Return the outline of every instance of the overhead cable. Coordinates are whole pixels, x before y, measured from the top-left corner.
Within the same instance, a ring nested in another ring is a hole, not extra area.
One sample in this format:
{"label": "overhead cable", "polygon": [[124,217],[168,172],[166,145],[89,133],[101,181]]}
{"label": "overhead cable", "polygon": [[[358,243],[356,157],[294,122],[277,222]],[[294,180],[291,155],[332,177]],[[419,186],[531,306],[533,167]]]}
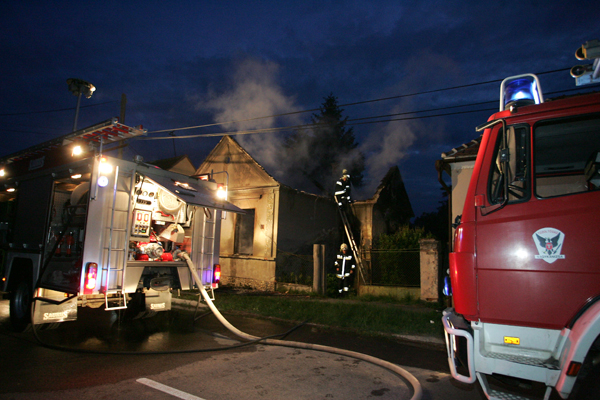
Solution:
{"label": "overhead cable", "polygon": [[[71,111],[76,109],[76,107],[70,107],[68,108],[59,109],[40,111],[34,111],[14,113],[8,113],[0,114],[0,118],[2,116],[10,116],[27,115],[40,114],[58,112],[67,111]],[[80,109],[83,108],[93,107],[117,102],[119,101],[108,101],[106,102],[88,105],[80,106]]]}
{"label": "overhead cable", "polygon": [[[487,84],[500,82],[504,79],[496,79],[493,80],[456,86],[406,94],[355,102],[342,104],[338,107],[344,107],[363,104],[414,96],[464,88]],[[259,117],[242,120],[237,120],[185,127],[151,131],[147,133],[159,133],[173,131],[185,130],[209,127],[228,124],[252,121],[262,119],[293,115],[310,112],[320,111],[320,108],[313,108],[315,109],[310,109]],[[537,73],[537,75],[541,75],[570,70],[570,67],[561,69]]]}
{"label": "overhead cable", "polygon": [[[491,103],[497,103],[497,100],[489,101],[459,105],[436,108],[424,110],[409,111],[398,113],[367,117],[348,119],[346,125],[351,126],[362,125],[386,122],[394,122],[410,120],[422,119],[471,113],[496,111],[498,107],[473,110],[458,111],[447,113],[399,118],[390,118],[388,117],[412,114],[421,113],[481,105]],[[187,135],[183,136],[153,137],[137,137],[136,140],[154,140],[177,139],[187,139],[205,137],[218,137],[228,135],[243,135],[261,133],[269,133],[300,129],[313,129],[329,125],[323,122],[318,124],[311,124],[258,129],[238,131],[231,131],[214,133]],[[549,95],[579,90],[580,88],[569,89],[546,93]],[[357,122],[369,119],[376,119],[379,118],[388,118],[374,121]]]}

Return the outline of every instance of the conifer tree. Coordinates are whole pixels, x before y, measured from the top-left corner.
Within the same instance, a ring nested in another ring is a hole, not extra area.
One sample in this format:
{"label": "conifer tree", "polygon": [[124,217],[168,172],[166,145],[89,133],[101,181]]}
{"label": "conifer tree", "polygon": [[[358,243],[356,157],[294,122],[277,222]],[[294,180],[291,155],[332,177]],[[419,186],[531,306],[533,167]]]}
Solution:
{"label": "conifer tree", "polygon": [[311,118],[311,125],[295,132],[286,140],[286,152],[287,158],[292,164],[294,173],[298,175],[294,181],[309,183],[320,190],[322,194],[331,195],[336,181],[341,175],[343,169],[347,169],[351,177],[352,186],[358,187],[362,185],[365,158],[358,148],[353,129],[346,126],[348,118],[343,116],[343,110],[339,107],[337,98],[332,94],[325,97],[318,114],[313,114]]}

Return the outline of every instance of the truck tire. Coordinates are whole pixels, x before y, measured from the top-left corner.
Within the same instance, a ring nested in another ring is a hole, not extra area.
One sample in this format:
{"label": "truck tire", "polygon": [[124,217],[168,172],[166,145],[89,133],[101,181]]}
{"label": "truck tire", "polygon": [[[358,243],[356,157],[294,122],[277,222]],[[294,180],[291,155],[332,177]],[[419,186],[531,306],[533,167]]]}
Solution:
{"label": "truck tire", "polygon": [[[576,382],[574,390],[569,399],[578,400],[595,400],[599,398],[600,394],[600,364],[590,364],[587,371],[581,371],[580,374],[583,372],[584,376]],[[582,370],[586,367],[584,366]]]}
{"label": "truck tire", "polygon": [[22,332],[27,326],[29,324],[31,315],[32,291],[31,285],[26,280],[22,280],[12,292],[10,299],[10,319],[13,329],[18,332]]}

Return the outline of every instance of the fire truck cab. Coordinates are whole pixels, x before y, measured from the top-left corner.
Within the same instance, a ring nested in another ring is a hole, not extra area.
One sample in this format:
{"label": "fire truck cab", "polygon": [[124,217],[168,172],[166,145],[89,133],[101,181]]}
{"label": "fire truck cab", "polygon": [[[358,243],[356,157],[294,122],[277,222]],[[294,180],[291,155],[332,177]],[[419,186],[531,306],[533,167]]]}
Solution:
{"label": "fire truck cab", "polygon": [[[491,388],[488,379],[491,375],[507,381],[540,382],[546,386],[546,400],[554,388],[563,399],[569,397],[577,383],[579,398],[597,398],[600,393],[600,234],[600,215],[597,210],[600,203],[600,93],[566,96],[550,100],[544,100],[538,76],[529,74],[508,78],[501,83],[500,110],[479,128],[483,134],[461,217],[455,232],[453,251],[450,255],[450,277],[454,308],[445,309],[443,317],[450,369],[454,378],[467,383],[479,381],[488,399],[526,398]],[[573,67],[572,74],[581,83],[599,83],[600,41],[591,41],[577,51],[585,58],[595,59],[593,65]]]}
{"label": "fire truck cab", "polygon": [[[150,313],[169,310],[171,306],[171,292],[175,289],[189,290],[194,287],[191,271],[181,255],[187,252],[206,289],[218,288],[220,269],[218,262],[221,217],[224,211],[238,212],[237,207],[217,198],[217,184],[163,170],[140,161],[132,162],[104,155],[107,145],[145,133],[144,129],[128,127],[112,119],[0,159],[0,248],[2,252],[0,291],[10,294],[10,316],[13,326],[18,330],[24,329],[33,315],[33,323],[52,323],[76,320],[78,307],[103,307],[108,310],[136,308],[141,312]],[[34,299],[33,314],[30,307]]]}

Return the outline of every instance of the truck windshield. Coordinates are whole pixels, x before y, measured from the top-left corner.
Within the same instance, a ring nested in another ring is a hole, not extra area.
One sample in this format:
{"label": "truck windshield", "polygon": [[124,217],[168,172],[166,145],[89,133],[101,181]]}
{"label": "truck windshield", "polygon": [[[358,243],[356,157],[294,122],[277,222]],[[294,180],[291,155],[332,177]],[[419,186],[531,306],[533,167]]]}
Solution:
{"label": "truck windshield", "polygon": [[588,115],[579,117],[546,121],[536,124],[534,128],[534,144],[535,190],[538,197],[544,198],[585,192],[600,189],[600,115]]}

